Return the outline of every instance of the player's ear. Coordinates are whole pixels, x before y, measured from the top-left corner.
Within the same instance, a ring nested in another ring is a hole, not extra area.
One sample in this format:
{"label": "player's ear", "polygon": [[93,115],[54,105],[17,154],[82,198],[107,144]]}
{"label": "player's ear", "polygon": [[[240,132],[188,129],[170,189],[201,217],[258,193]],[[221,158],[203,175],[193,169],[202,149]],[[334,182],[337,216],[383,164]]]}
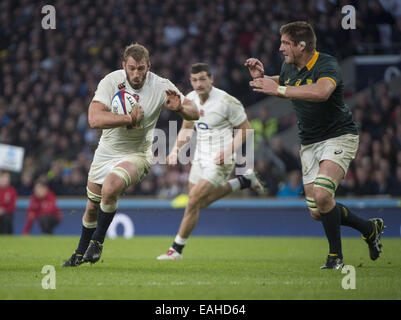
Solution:
{"label": "player's ear", "polygon": [[122,61],[122,66],[125,71],[126,64],[125,60]]}
{"label": "player's ear", "polygon": [[305,50],[306,46],[306,42],[305,41],[301,41],[299,42],[300,50],[303,52]]}

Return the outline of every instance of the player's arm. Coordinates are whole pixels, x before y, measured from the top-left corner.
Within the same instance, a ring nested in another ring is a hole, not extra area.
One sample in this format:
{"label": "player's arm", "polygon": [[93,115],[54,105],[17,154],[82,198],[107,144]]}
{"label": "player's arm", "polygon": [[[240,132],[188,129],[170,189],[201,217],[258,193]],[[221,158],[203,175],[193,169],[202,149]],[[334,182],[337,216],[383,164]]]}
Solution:
{"label": "player's arm", "polygon": [[230,147],[223,151],[217,156],[216,160],[217,164],[224,164],[224,159],[229,157],[245,143],[248,137],[251,133],[252,128],[248,120],[246,118],[246,120],[242,122],[239,126],[235,127],[236,131],[237,131],[230,146]]}
{"label": "player's arm", "polygon": [[177,136],[176,142],[175,143],[172,149],[166,159],[168,165],[173,165],[177,164],[178,155],[181,148],[189,142],[193,133],[194,129],[194,123],[193,121],[189,121],[184,119],[180,130]]}
{"label": "player's arm", "polygon": [[143,111],[139,104],[136,104],[132,110],[131,114],[127,115],[121,115],[112,113],[106,105],[98,101],[92,101],[90,104],[88,114],[88,122],[91,128],[96,129],[109,129],[128,125],[132,125],[134,126],[142,120],[143,116]]}
{"label": "player's arm", "polygon": [[181,98],[179,94],[174,90],[168,89],[166,92],[167,97],[165,101],[165,104],[167,108],[178,113],[184,120],[199,120],[199,111],[196,105],[193,101],[186,98],[181,103]]}
{"label": "player's arm", "polygon": [[286,98],[309,101],[312,102],[320,102],[328,100],[328,99],[336,88],[336,82],[330,78],[326,77],[318,80],[317,83],[298,86],[292,86],[288,87],[280,86],[274,81],[270,79],[266,78],[256,79],[250,82],[250,85],[254,88],[253,91],[281,97]]}

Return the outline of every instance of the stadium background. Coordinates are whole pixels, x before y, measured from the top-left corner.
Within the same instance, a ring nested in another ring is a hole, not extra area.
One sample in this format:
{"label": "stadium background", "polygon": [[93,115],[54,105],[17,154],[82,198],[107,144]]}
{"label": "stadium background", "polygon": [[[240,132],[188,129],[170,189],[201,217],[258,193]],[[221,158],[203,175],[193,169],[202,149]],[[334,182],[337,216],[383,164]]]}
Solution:
{"label": "stadium background", "polygon": [[[317,0],[313,1],[251,1],[231,0],[209,1],[158,1],[154,0],[120,1],[18,1],[4,0],[0,4],[0,143],[23,147],[25,154],[23,169],[11,175],[19,196],[14,225],[16,234],[20,234],[25,218],[27,200],[35,181],[44,180],[56,194],[65,219],[56,229],[56,234],[77,234],[84,206],[85,188],[88,169],[99,137],[99,131],[90,129],[87,123],[87,109],[97,84],[104,75],[120,67],[122,50],[129,43],[138,42],[148,47],[151,55],[152,71],[173,81],[184,94],[189,92],[188,70],[191,63],[202,61],[211,64],[216,86],[240,99],[245,106],[255,132],[255,168],[262,176],[270,193],[264,198],[247,191],[235,194],[236,200],[220,202],[206,210],[195,233],[202,234],[317,235],[324,235],[321,226],[310,219],[303,201],[300,183],[299,141],[296,136],[296,119],[289,102],[254,94],[248,87],[249,75],[243,64],[247,57],[257,57],[265,63],[265,74],[278,74],[282,59],[279,53],[279,26],[290,21],[307,20],[314,25],[317,35],[317,50],[336,56],[341,62],[345,81],[346,97],[361,131],[359,153],[337,192],[364,216],[381,215],[392,224],[388,235],[400,235],[401,157],[401,6],[398,0],[344,1]],[[183,209],[173,209],[173,198],[186,193],[189,166],[168,167],[156,164],[142,183],[127,190],[121,210],[129,215],[135,223],[137,234],[175,234]],[[44,30],[41,25],[42,18],[41,7],[50,3],[56,7],[56,29]],[[347,3],[356,8],[356,29],[341,29],[342,8]],[[163,109],[157,127],[168,132],[168,120],[179,120],[174,113]],[[290,206],[287,195],[296,201]],[[245,221],[255,221],[248,226]],[[304,226],[300,234],[298,226]]]}

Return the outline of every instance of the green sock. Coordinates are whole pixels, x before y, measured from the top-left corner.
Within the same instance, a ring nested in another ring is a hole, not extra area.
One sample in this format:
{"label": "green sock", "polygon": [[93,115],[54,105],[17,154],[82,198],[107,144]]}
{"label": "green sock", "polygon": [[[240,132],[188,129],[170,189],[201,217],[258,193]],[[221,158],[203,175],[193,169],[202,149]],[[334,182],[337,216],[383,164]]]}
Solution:
{"label": "green sock", "polygon": [[364,236],[362,237],[368,238],[370,237],[374,229],[373,230],[373,225],[371,221],[364,219],[358,216],[349,210],[346,206],[342,204],[337,202],[336,206],[338,206],[341,213],[341,225],[348,226],[359,231]]}

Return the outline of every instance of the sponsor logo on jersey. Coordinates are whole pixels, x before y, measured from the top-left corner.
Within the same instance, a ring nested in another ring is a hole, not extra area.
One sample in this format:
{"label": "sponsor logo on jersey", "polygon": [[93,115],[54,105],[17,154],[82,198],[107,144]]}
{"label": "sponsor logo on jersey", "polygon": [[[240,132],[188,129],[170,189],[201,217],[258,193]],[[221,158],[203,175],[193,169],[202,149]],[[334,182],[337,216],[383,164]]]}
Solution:
{"label": "sponsor logo on jersey", "polygon": [[121,90],[126,88],[125,82],[118,84],[118,89]]}
{"label": "sponsor logo on jersey", "polygon": [[342,153],[344,151],[342,150],[336,150],[335,149],[334,154],[338,155]]}
{"label": "sponsor logo on jersey", "polygon": [[201,110],[199,112],[201,116],[204,116],[205,113],[203,109],[199,109]]}
{"label": "sponsor logo on jersey", "polygon": [[197,125],[198,128],[204,130],[205,130],[209,129],[208,125],[206,123],[202,122],[198,122]]}

